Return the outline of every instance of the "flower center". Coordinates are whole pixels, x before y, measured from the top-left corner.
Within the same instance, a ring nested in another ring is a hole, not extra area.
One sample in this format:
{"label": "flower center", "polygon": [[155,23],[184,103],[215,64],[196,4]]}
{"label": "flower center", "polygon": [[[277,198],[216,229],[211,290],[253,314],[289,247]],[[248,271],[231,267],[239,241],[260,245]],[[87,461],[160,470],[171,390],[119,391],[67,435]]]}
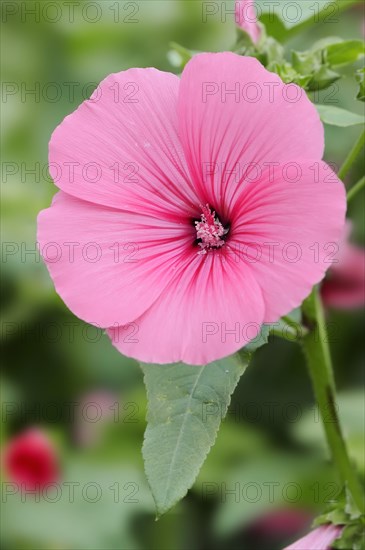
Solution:
{"label": "flower center", "polygon": [[201,206],[202,212],[200,221],[195,221],[195,225],[198,243],[200,250],[197,254],[207,254],[208,250],[220,248],[225,244],[224,236],[228,233],[229,229],[225,229],[214,211],[211,210],[207,203],[205,206]]}

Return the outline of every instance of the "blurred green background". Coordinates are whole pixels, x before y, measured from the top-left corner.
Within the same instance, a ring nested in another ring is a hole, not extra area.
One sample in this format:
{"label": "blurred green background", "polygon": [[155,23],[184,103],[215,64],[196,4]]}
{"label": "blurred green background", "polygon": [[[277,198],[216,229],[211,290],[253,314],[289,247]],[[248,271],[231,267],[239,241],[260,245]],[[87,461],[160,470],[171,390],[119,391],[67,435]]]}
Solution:
{"label": "blurred green background", "polygon": [[[203,1],[181,1],[2,2],[2,238],[3,242],[1,332],[3,347],[1,385],[2,409],[2,445],[28,426],[43,426],[60,453],[63,482],[78,482],[73,503],[64,484],[58,502],[23,502],[9,496],[3,505],[2,536],[5,548],[104,549],[276,549],[297,537],[288,510],[298,510],[299,531],[305,529],[311,516],[340,490],[329,463],[300,346],[275,339],[258,351],[235,392],[228,417],[223,423],[216,442],[190,494],[172,511],[155,523],[153,500],[144,477],[141,453],[146,402],[142,375],[137,363],[120,355],[105,335],[75,318],[55,292],[47,270],[35,250],[37,212],[48,206],[56,190],[47,173],[48,142],[53,129],[88,96],[105,75],[132,67],[154,67],[175,72],[167,54],[171,40],[193,50],[219,51],[231,48],[235,39],[235,24],[230,13],[223,22],[220,12],[202,22]],[[339,412],[343,417],[352,456],[364,469],[363,416],[364,312],[327,312],[329,322],[335,323],[331,341],[339,391]],[[339,22],[314,25],[286,43],[286,49],[307,49],[320,37],[337,35],[343,38],[362,38],[362,3],[337,17]],[[326,160],[341,164],[359,133],[359,128],[326,128]],[[356,88],[352,69],[347,70],[335,89],[338,105],[360,113],[363,105],[355,102]],[[352,203],[348,213],[354,224],[353,241],[365,245],[363,195]],[[97,423],[80,418],[83,403],[105,401],[109,403]],[[263,518],[277,510],[284,510],[284,520],[275,522],[278,533],[263,524]],[[87,483],[98,484],[102,497],[95,503],[82,492]],[[349,186],[361,177],[364,168],[360,158],[348,181]],[[231,10],[234,2],[225,2],[226,8]],[[68,412],[74,402],[74,418]]]}

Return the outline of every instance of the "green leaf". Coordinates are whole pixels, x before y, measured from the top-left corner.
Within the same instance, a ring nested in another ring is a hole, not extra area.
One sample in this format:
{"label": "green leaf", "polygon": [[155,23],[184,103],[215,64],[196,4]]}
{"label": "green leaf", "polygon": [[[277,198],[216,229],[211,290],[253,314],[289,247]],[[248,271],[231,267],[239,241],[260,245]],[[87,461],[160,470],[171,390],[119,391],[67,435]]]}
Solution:
{"label": "green leaf", "polygon": [[272,3],[264,1],[261,7],[263,13],[259,20],[266,25],[268,34],[282,42],[287,40],[308,27],[312,27],[314,23],[318,23],[322,22],[329,23],[333,23],[338,22],[339,14],[357,2],[359,0],[318,0],[315,2],[287,2],[287,0],[277,0]]}
{"label": "green leaf", "polygon": [[326,65],[322,65],[320,69],[314,74],[307,87],[308,91],[316,91],[323,90],[329,87],[335,82],[341,78],[341,75],[332,70]]}
{"label": "green leaf", "polygon": [[331,547],[338,550],[365,550],[365,530],[364,526],[361,522],[357,522],[352,524],[346,525],[340,536],[333,542]]}
{"label": "green leaf", "polygon": [[364,518],[360,513],[354,504],[349,491],[343,490],[337,500],[329,504],[324,513],[315,520],[313,525],[317,526],[330,523],[336,525],[341,525],[345,527],[338,538],[332,543],[331,547],[340,550],[365,550],[365,541]]}
{"label": "green leaf", "polygon": [[273,38],[269,36],[266,39],[262,47],[267,59],[267,63],[275,61],[282,61],[284,58],[284,49],[282,45],[277,41]]}
{"label": "green leaf", "polygon": [[302,75],[311,74],[318,71],[321,67],[322,63],[322,57],[320,51],[313,51],[309,50],[309,51],[302,52],[292,51],[292,63],[295,70]]}
{"label": "green leaf", "polygon": [[302,52],[292,51],[292,64],[295,71],[300,75],[311,76],[310,80],[306,88],[310,91],[317,91],[325,89],[339,79],[342,76],[333,70],[333,67],[344,65],[355,62],[364,55],[364,42],[356,40],[344,41],[336,37],[328,37],[315,43],[310,50]]}
{"label": "green leaf", "polygon": [[333,44],[336,44],[344,42],[343,39],[337,36],[329,36],[327,37],[321,38],[312,45],[311,50],[314,51],[324,50],[329,46]]}
{"label": "green leaf", "polygon": [[249,362],[249,355],[243,352],[240,359],[237,355],[202,366],[191,366],[181,363],[165,365],[142,364],[148,400],[147,425],[143,447],[143,453],[146,474],[154,497],[158,516],[166,512],[186,495],[187,491],[192,485],[211,447],[214,443],[220,424],[226,413],[230,402],[230,397]]}
{"label": "green leaf", "polygon": [[[318,91],[327,88],[341,77],[341,75],[333,71],[326,60],[326,50],[320,48],[321,43],[319,42],[313,46],[312,49],[304,52],[292,51],[292,64],[295,71],[299,74],[308,77],[306,89],[310,91]],[[335,40],[333,37],[331,41]]]}
{"label": "green leaf", "polygon": [[301,75],[294,69],[290,63],[284,61],[280,63],[276,62],[270,64],[268,67],[269,70],[278,74],[284,83],[294,83],[304,88],[306,88],[307,85],[312,78],[312,75]]}
{"label": "green leaf", "polygon": [[315,105],[318,111],[321,119],[324,123],[335,126],[343,127],[347,127],[356,125],[363,124],[365,120],[363,116],[351,112],[341,108],[336,107],[332,105]]}
{"label": "green leaf", "polygon": [[232,51],[240,55],[256,57],[266,68],[270,63],[283,61],[284,49],[282,45],[272,37],[266,35],[265,25],[258,23],[261,29],[261,35],[258,43],[254,44],[249,34],[238,26],[237,29],[237,41]]}
{"label": "green leaf", "polygon": [[359,89],[358,93],[356,97],[359,101],[365,101],[365,67],[357,71],[356,76],[356,80],[359,85]]}
{"label": "green leaf", "polygon": [[268,343],[268,339],[270,331],[270,325],[268,324],[263,324],[260,328],[258,335],[254,338],[241,350],[240,354],[247,352],[250,354],[254,352],[259,348]]}
{"label": "green leaf", "polygon": [[325,48],[328,63],[332,66],[337,66],[349,64],[353,63],[365,56],[365,45],[363,41],[359,40],[350,40],[329,45]]}
{"label": "green leaf", "polygon": [[344,41],[336,37],[328,37],[315,43],[310,50],[302,52],[292,51],[292,65],[296,72],[301,75],[311,75],[310,81],[307,87],[308,90],[312,91],[325,89],[341,77],[341,75],[331,69],[340,65],[352,63],[364,55],[364,42],[355,40],[351,41]]}

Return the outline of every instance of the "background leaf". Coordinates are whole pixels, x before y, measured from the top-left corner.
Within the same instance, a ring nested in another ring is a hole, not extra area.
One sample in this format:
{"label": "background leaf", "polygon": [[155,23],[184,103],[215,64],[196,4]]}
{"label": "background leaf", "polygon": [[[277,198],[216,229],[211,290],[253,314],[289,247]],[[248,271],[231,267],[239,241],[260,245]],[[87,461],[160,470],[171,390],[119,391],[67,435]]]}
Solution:
{"label": "background leaf", "polygon": [[287,40],[304,29],[311,26],[315,23],[323,22],[327,23],[336,22],[341,11],[346,10],[358,0],[319,0],[314,3],[310,2],[288,3],[287,0],[277,0],[275,3],[263,2],[258,4],[262,14],[260,20],[265,24],[268,34],[282,42]]}
{"label": "background leaf", "polygon": [[330,105],[316,105],[318,111],[320,115],[321,120],[327,124],[336,126],[345,127],[363,124],[365,120],[363,116],[351,112],[341,108]]}
{"label": "background leaf", "polygon": [[341,42],[334,44],[328,45],[326,49],[327,55],[327,60],[331,66],[337,66],[354,63],[365,55],[365,46],[363,41],[359,40],[351,40],[347,41]]}
{"label": "background leaf", "polygon": [[[298,453],[279,453],[272,453],[269,457],[263,453],[252,460],[249,458],[231,470],[224,481],[216,485],[220,499],[220,505],[216,511],[214,525],[217,534],[222,535],[240,530],[246,525],[277,510],[288,506],[288,502],[292,497],[299,508],[304,509],[313,502],[313,483],[319,478],[323,484],[336,480],[333,472],[325,469],[319,458],[305,456]],[[317,500],[323,500],[322,493]]]}
{"label": "background leaf", "polygon": [[248,364],[248,354],[242,353],[240,359],[237,355],[199,367],[182,364],[162,365],[142,364],[148,400],[147,426],[143,448],[146,474],[155,500],[158,517],[166,512],[179,500],[183,498],[193,483],[216,437],[221,420],[226,414],[232,392]]}

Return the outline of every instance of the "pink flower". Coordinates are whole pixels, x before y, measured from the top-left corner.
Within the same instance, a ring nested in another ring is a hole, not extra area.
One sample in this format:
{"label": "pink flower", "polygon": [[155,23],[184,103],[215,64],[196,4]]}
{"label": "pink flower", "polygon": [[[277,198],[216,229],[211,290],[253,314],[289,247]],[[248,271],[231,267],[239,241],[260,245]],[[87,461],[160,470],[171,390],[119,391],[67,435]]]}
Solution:
{"label": "pink flower", "polygon": [[244,31],[248,33],[254,44],[258,42],[261,36],[261,30],[257,20],[257,16],[255,10],[255,0],[240,0],[235,2],[235,20],[238,26],[240,26]]}
{"label": "pink flower", "polygon": [[106,77],[89,101],[85,102],[55,130],[50,143],[50,172],[60,190],[50,208],[39,214],[38,241],[58,293],[73,312],[87,322],[106,328],[113,342],[121,352],[144,362],[167,363],[182,361],[198,366],[234,353],[256,336],[261,324],[273,322],[299,305],[328,269],[326,243],[339,240],[343,229],[346,204],[344,186],[321,159],[324,147],[323,127],[314,106],[298,86],[284,84],[278,76],[267,71],[256,59],[228,53],[198,54],[186,65],[182,77],[152,69],[133,69]]}
{"label": "pink flower", "polygon": [[59,467],[57,454],[52,444],[44,433],[40,429],[31,428],[11,440],[4,449],[3,454],[3,460],[4,468],[10,480],[15,483],[21,486],[27,491],[40,490],[48,484],[56,482],[59,478]]}
{"label": "pink flower", "polygon": [[349,221],[346,225],[346,229],[344,237],[340,246],[340,254],[338,258],[338,263],[334,263],[322,285],[321,290],[322,298],[325,306],[341,309],[351,309],[365,306],[365,250],[350,243],[349,239],[352,227]]}
{"label": "pink flower", "polygon": [[340,535],[342,531],[343,527],[341,526],[330,524],[326,524],[319,527],[315,529],[307,535],[302,538],[284,549],[285,550],[331,550],[331,545]]}

